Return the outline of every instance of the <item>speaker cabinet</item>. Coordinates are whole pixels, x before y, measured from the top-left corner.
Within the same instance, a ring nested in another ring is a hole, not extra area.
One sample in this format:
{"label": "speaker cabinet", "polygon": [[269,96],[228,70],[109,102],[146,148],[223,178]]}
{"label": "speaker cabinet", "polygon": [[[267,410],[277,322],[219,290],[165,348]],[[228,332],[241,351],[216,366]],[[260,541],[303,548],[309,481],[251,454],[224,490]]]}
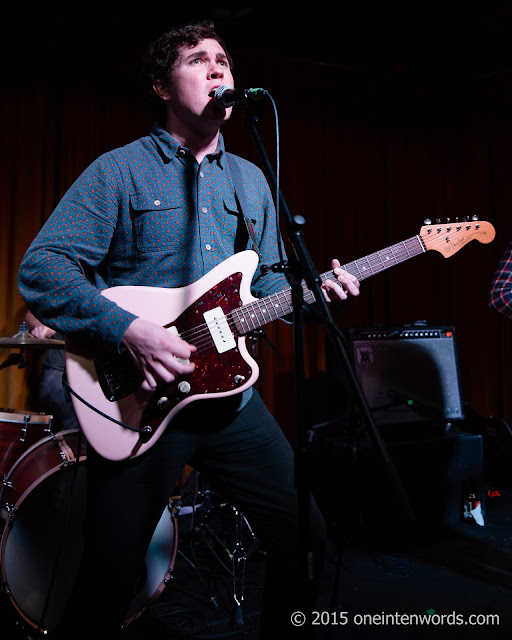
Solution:
{"label": "speaker cabinet", "polygon": [[[471,492],[475,493],[485,510],[485,489],[483,465],[482,436],[464,432],[454,427],[443,433],[425,424],[417,424],[413,437],[386,441],[386,451],[405,493],[417,524],[428,527],[455,526],[462,520],[464,498]],[[354,455],[353,446],[344,437],[332,431],[315,433],[311,444],[314,491],[320,508],[329,524],[339,529],[350,528],[360,520],[371,529],[399,530],[408,523],[407,512],[385,460],[378,448],[370,440]]]}
{"label": "speaker cabinet", "polygon": [[463,420],[464,414],[460,385],[455,335],[455,328],[447,326],[410,326],[379,328],[353,328],[350,333],[356,374],[376,425],[422,422],[449,422]]}

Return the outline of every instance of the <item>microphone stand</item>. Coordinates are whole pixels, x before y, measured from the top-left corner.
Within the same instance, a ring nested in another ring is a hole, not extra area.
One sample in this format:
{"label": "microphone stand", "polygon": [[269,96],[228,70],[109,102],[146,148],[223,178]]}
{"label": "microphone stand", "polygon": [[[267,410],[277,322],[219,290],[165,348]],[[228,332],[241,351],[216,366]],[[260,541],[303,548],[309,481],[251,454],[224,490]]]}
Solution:
{"label": "microphone stand", "polygon": [[303,292],[302,283],[303,279],[314,296],[327,328],[329,342],[336,355],[343,364],[368,426],[389,471],[404,508],[411,522],[415,520],[414,514],[404,487],[385,445],[377,429],[343,341],[334,324],[330,310],[321,288],[321,279],[313,264],[306,247],[302,233],[305,220],[301,215],[292,216],[281,191],[277,192],[276,177],[258,130],[259,119],[253,114],[249,108],[245,107],[245,123],[255,143],[266,177],[285,216],[287,236],[293,249],[293,254],[285,265],[271,265],[271,270],[284,271],[292,289],[294,340],[296,404],[297,410],[297,429],[298,447],[296,457],[296,484],[298,492],[299,523],[303,556],[303,576],[305,588],[305,605],[311,604],[313,569],[312,555],[308,539],[310,506],[309,501],[310,492],[308,454],[308,427],[306,423],[306,414],[305,400],[306,396],[304,346]]}

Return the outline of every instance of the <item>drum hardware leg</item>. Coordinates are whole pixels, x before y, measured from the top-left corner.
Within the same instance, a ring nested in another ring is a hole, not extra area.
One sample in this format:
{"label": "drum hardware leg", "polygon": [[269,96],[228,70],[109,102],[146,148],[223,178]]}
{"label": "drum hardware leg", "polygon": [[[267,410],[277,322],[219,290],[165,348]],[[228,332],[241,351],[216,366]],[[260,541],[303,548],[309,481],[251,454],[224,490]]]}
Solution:
{"label": "drum hardware leg", "polygon": [[[235,524],[236,534],[235,547],[232,554],[233,596],[236,605],[233,620],[233,626],[237,629],[243,627],[245,624],[242,611],[242,603],[244,599],[245,581],[246,555],[241,542],[241,530],[244,521],[243,517],[238,510],[234,509],[235,515]],[[237,590],[237,566],[241,563],[242,567],[241,588],[240,598],[238,597]]]}
{"label": "drum hardware leg", "polygon": [[[179,548],[177,553],[194,569],[200,581],[206,592],[210,591],[200,571],[198,566],[193,563]],[[215,596],[215,595],[210,592],[209,595],[209,603],[217,612],[220,608]]]}
{"label": "drum hardware leg", "polygon": [[[233,598],[235,605],[233,617],[233,628],[239,629],[245,626],[242,608],[242,604],[244,600],[246,561],[248,557],[243,545],[242,532],[245,524],[248,528],[253,542],[251,549],[257,544],[255,536],[246,519],[236,508],[226,503],[221,503],[220,507],[228,507],[234,515],[235,523],[235,533],[234,546],[232,550],[223,541],[207,521],[202,522],[193,529],[193,533],[201,533],[203,540],[216,559],[226,570],[231,576],[233,587]],[[211,496],[207,495],[205,501],[206,519],[210,518],[215,511],[215,507],[211,501]],[[214,548],[215,542],[230,561],[231,567],[226,564]],[[216,601],[212,595],[210,601],[215,607]],[[184,558],[191,564],[190,560]]]}
{"label": "drum hardware leg", "polygon": [[[204,489],[199,492],[198,475],[196,471],[196,481],[193,493],[193,505],[189,507],[187,501],[183,507],[181,499],[189,493],[185,490],[176,500],[179,516],[191,516],[192,520],[190,531],[191,535],[205,544],[208,550],[221,565],[229,575],[232,583],[232,595],[235,606],[232,622],[233,628],[239,629],[245,626],[242,606],[244,599],[246,560],[259,543],[246,518],[233,506],[210,490],[207,482]],[[179,548],[178,553],[196,572],[206,592],[210,593],[199,568]],[[227,512],[230,521],[220,523],[221,529],[217,534],[218,524],[214,517],[218,515],[223,519]],[[210,603],[215,609],[219,609],[216,597],[210,594],[209,599]],[[202,499],[198,504],[197,497],[200,493]],[[223,531],[228,536],[222,536]],[[244,545],[248,546],[247,550]]]}

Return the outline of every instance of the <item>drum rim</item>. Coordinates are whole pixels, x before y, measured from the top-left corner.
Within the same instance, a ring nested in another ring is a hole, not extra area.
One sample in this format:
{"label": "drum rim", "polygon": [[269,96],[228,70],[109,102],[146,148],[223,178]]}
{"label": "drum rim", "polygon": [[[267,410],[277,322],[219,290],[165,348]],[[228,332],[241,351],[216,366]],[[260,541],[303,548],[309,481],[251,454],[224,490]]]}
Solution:
{"label": "drum rim", "polygon": [[[40,425],[47,424],[51,425],[51,424],[54,415],[50,414],[26,411],[20,411],[19,413],[9,412],[0,412],[0,423],[15,424],[35,424]],[[25,416],[29,416],[30,420],[25,420]],[[14,417],[19,417],[19,420],[11,419]],[[35,417],[39,420],[33,420],[32,417]]]}
{"label": "drum rim", "polygon": [[[53,443],[59,446],[61,452],[61,459],[60,463],[52,467],[40,476],[39,476],[25,489],[12,506],[15,512],[24,501],[29,494],[43,481],[65,466],[77,462],[76,453],[67,442],[66,437],[80,433],[80,429],[70,429],[52,434],[38,441],[29,447],[16,461],[5,476],[0,492],[0,508],[3,520],[5,520],[4,529],[0,537],[0,549],[3,548],[3,539],[10,522],[16,518],[4,518],[4,509],[5,511],[4,496],[5,492],[10,489],[9,483],[13,475],[33,452],[44,445]],[[78,462],[86,461],[86,454],[80,451]],[[62,456],[65,452],[65,457]]]}

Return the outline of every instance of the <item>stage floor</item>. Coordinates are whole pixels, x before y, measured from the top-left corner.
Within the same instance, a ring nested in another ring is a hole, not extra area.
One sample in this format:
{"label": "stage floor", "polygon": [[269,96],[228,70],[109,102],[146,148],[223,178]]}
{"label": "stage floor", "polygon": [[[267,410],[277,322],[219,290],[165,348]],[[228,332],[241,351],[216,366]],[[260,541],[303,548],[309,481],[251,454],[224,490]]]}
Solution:
{"label": "stage floor", "polygon": [[[438,523],[410,527],[386,519],[368,524],[356,522],[352,513],[347,523],[331,523],[328,547],[328,560],[317,609],[324,613],[318,615],[313,637],[320,640],[427,638],[445,639],[509,638],[512,631],[512,489],[485,480],[485,504],[484,527],[461,519],[449,526]],[[236,542],[234,510],[213,493],[207,518],[201,507],[190,513],[184,500],[183,513],[178,516],[178,550],[170,581],[154,602],[148,602],[144,615],[127,627],[123,634],[126,640],[158,640],[227,638],[260,640],[259,628],[265,561],[259,542],[252,536],[249,523],[244,521],[239,539],[247,555],[244,576],[239,563],[234,577],[228,551],[232,551]],[[3,640],[18,640],[37,636],[22,626],[8,599],[3,597],[0,635]],[[234,589],[239,600],[243,586],[243,600],[237,616]]]}

